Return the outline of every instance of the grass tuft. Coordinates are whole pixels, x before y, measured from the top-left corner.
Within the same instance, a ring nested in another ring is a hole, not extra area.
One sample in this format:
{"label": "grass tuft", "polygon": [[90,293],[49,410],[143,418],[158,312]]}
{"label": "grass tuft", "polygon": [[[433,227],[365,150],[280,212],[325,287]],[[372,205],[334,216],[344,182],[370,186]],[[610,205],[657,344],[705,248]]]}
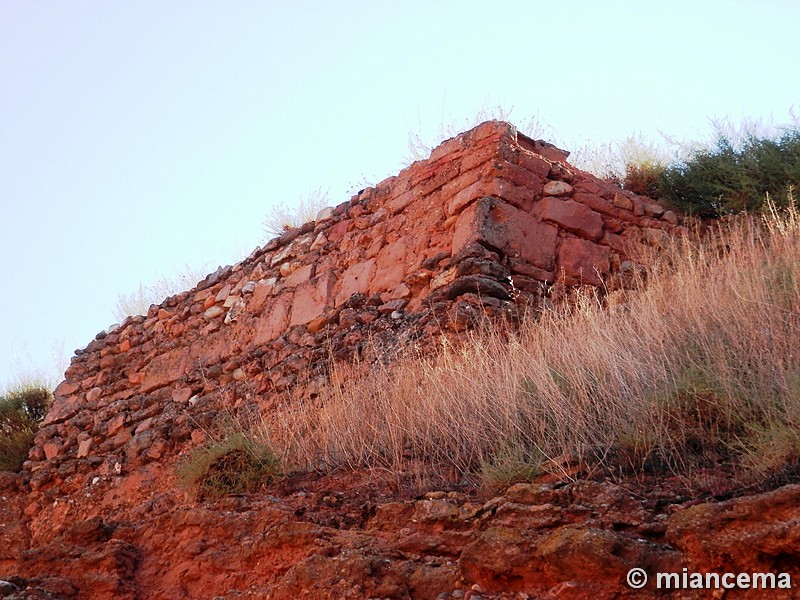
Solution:
{"label": "grass tuft", "polygon": [[176,474],[181,485],[194,491],[198,500],[215,500],[230,494],[238,494],[254,492],[262,485],[278,477],[280,470],[279,462],[269,446],[259,439],[242,431],[230,433],[217,440],[213,440],[193,450],[177,467]]}
{"label": "grass tuft", "polygon": [[542,471],[543,457],[538,449],[526,447],[523,442],[513,439],[508,440],[502,440],[489,456],[480,460],[479,470],[479,477],[482,487],[486,490],[499,490],[516,483],[532,482]]}
{"label": "grass tuft", "polygon": [[313,191],[306,197],[301,199],[296,205],[288,206],[282,204],[272,206],[265,216],[263,225],[265,234],[268,238],[277,237],[289,230],[315,220],[319,212],[330,205],[329,192],[320,188]]}
{"label": "grass tuft", "polygon": [[171,276],[163,276],[152,285],[140,284],[137,291],[129,294],[122,293],[118,296],[116,306],[114,310],[114,316],[120,324],[129,316],[146,315],[152,304],[159,305],[169,296],[191,289],[207,275],[205,267],[195,268],[185,265],[182,270],[178,271]]}

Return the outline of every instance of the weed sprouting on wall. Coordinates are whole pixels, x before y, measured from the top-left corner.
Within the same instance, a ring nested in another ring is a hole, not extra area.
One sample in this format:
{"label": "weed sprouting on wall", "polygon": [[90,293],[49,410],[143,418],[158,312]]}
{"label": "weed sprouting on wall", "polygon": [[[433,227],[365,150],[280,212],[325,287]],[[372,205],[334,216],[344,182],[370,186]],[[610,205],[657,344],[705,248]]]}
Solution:
{"label": "weed sprouting on wall", "polygon": [[298,227],[310,221],[314,221],[319,211],[330,205],[329,193],[320,188],[313,191],[294,205],[288,206],[283,204],[275,205],[266,213],[264,220],[264,232],[269,238],[279,236],[285,231],[294,227]]}
{"label": "weed sprouting on wall", "polygon": [[487,490],[499,490],[515,483],[521,483],[533,481],[542,473],[545,458],[537,448],[529,446],[515,438],[500,440],[489,456],[480,458],[478,470],[480,484]]}
{"label": "weed sprouting on wall", "polygon": [[151,285],[140,284],[137,291],[127,294],[123,293],[118,296],[117,302],[114,312],[114,316],[120,324],[127,316],[146,315],[151,305],[160,303],[170,296],[193,288],[207,274],[205,267],[195,268],[187,266],[170,276],[164,276]]}
{"label": "weed sprouting on wall", "polygon": [[243,430],[223,433],[218,439],[214,439],[196,448],[179,463],[176,472],[179,483],[194,492],[198,500],[215,500],[229,494],[238,494],[254,492],[261,486],[274,480],[281,472],[279,461],[268,444]]}
{"label": "weed sprouting on wall", "polygon": [[410,164],[415,161],[426,159],[440,143],[478,125],[486,121],[494,120],[508,122],[514,121],[519,131],[529,137],[536,139],[544,137],[552,138],[554,134],[551,127],[536,116],[530,117],[524,120],[512,119],[513,108],[507,109],[501,106],[491,106],[486,102],[470,116],[460,120],[453,118],[446,119],[443,117],[435,133],[429,134],[423,131],[422,122],[418,123],[416,127],[409,126],[407,138],[407,153],[404,162]]}

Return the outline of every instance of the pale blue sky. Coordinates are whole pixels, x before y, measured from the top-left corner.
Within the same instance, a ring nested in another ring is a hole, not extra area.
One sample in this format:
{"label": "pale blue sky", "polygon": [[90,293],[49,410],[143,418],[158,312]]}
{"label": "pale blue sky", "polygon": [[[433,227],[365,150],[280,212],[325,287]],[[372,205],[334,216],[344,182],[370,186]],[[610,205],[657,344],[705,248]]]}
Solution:
{"label": "pale blue sky", "polygon": [[537,116],[556,131],[560,141],[605,143],[637,132],[656,137],[658,131],[689,139],[707,136],[711,117],[749,118],[784,122],[800,97],[800,44],[797,40],[800,4],[794,1],[717,1],[403,2],[245,2],[164,1],[108,2],[0,0],[0,278],[0,384],[31,368],[54,371],[53,349],[70,354],[112,323],[117,296],[188,266],[230,264],[263,241],[263,218],[272,203],[293,204],[316,189],[328,190],[333,204],[343,201],[364,181],[376,182],[402,168],[410,128],[433,137],[442,121],[464,123],[483,106],[503,105],[515,121]]}

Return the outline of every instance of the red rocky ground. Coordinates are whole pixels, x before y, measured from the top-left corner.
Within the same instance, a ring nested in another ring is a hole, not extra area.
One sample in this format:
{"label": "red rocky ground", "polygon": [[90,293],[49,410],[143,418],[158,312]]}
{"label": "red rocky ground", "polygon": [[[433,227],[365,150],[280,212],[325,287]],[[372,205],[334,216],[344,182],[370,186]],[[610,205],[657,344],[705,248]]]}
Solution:
{"label": "red rocky ground", "polygon": [[[178,490],[161,469],[153,466],[134,475],[85,486],[57,503],[44,532],[24,518],[31,508],[15,490],[23,477],[3,476],[2,522],[19,524],[3,533],[0,572],[15,573],[0,590],[9,598],[393,598],[662,598],[652,586],[636,592],[626,585],[625,574],[635,566],[655,572],[756,572],[788,573],[794,583],[800,580],[800,484],[718,502],[707,491],[690,493],[677,481],[614,483],[590,480],[516,484],[495,495],[468,490],[434,490],[409,498],[413,484],[372,472],[339,473],[326,477],[294,476],[257,494],[227,497],[214,503],[197,503]],[[735,590],[725,598],[796,598],[796,590]],[[683,598],[724,597],[704,590],[684,593]],[[11,557],[8,548],[30,548]],[[720,473],[713,486],[726,486]]]}

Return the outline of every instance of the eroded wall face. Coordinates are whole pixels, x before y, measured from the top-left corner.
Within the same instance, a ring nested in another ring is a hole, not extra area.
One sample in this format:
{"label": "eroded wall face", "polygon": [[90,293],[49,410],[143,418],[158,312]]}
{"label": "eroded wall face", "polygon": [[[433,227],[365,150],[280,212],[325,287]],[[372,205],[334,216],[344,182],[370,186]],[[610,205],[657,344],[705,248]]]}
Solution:
{"label": "eroded wall face", "polygon": [[493,316],[540,303],[548,285],[555,283],[599,285],[617,276],[645,245],[658,245],[682,230],[675,214],[567,165],[565,154],[554,147],[519,136],[511,125],[491,121],[442,144],[431,155],[335,208],[323,210],[317,221],[286,232],[241,263],[215,272],[191,290],[166,300],[143,317],[130,318],[114,331],[104,332],[74,357],[25,467],[35,494],[43,498],[61,484],[115,476],[172,456],[189,443],[200,441],[204,427],[213,427],[223,407],[252,402],[267,410],[278,394],[291,390],[311,394],[325,381],[328,358],[345,359],[363,350],[367,342],[392,348],[407,339],[429,340],[442,329],[460,332],[476,314]]}

